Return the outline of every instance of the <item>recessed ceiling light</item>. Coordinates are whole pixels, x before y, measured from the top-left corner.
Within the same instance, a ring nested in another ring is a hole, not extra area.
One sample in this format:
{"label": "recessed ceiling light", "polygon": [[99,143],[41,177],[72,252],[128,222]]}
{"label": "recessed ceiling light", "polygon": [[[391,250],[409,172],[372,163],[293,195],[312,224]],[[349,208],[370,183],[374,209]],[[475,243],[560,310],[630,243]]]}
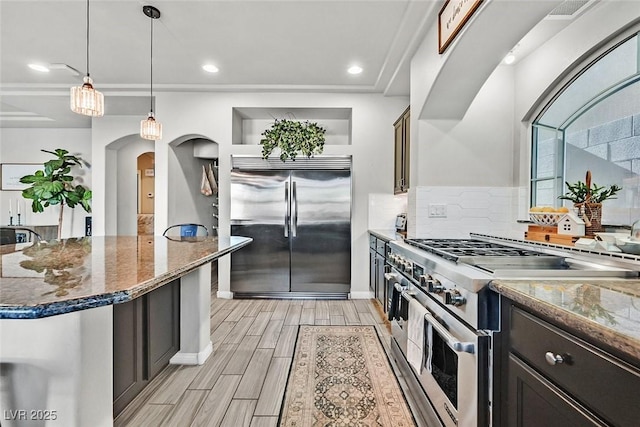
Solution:
{"label": "recessed ceiling light", "polygon": [[43,72],[48,72],[50,71],[48,67],[46,66],[45,65],[32,63],[33,64],[28,64],[28,67],[36,71]]}
{"label": "recessed ceiling light", "polygon": [[206,64],[202,66],[203,70],[204,70],[210,73],[215,73],[219,72],[219,68],[212,64]]}
{"label": "recessed ceiling light", "polygon": [[351,66],[347,71],[351,74],[358,74],[362,73],[363,69],[361,67],[354,65],[355,66]]}

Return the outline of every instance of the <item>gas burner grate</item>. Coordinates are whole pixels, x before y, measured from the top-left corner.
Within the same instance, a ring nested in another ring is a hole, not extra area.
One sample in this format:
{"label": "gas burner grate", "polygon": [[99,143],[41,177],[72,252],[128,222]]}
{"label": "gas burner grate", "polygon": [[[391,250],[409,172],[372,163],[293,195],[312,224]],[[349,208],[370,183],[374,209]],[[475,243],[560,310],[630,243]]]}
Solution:
{"label": "gas burner grate", "polygon": [[456,262],[462,257],[484,257],[488,256],[495,257],[517,257],[540,256],[547,254],[530,250],[520,249],[495,243],[488,242],[472,239],[407,239],[405,242],[420,249],[449,260]]}

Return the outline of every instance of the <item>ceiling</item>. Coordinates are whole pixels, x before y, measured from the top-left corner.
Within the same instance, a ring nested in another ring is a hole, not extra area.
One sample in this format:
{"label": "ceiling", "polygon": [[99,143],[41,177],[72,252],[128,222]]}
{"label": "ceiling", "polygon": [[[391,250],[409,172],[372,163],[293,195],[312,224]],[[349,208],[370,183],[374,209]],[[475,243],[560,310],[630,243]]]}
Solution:
{"label": "ceiling", "polygon": [[[131,0],[91,0],[90,5],[90,73],[96,88],[105,94],[106,114],[147,114],[150,76],[150,19],[143,14],[142,5],[153,4],[163,15],[154,22],[154,91],[248,91],[261,90],[331,92],[374,92],[389,95],[409,95],[409,62],[440,2],[399,0],[368,1],[304,0],[216,0],[212,1],[170,0],[141,1]],[[0,119],[3,127],[89,127],[91,121],[68,111],[68,88],[80,83],[86,69],[86,2],[82,0],[58,1],[0,0]],[[81,71],[81,76],[64,66],[44,73],[28,69],[28,63],[64,64]],[[213,75],[201,69],[206,62],[215,65],[221,70]],[[346,69],[357,64],[365,70],[359,75],[350,75]]]}
{"label": "ceiling", "polygon": [[[149,107],[150,57],[150,19],[143,14],[142,5],[153,4],[163,15],[154,22],[153,77],[155,91],[283,91],[381,93],[388,96],[400,95],[409,96],[410,59],[434,22],[443,0],[155,0],[151,2],[135,0],[90,0],[90,73],[96,88],[105,94],[106,115],[146,115]],[[5,127],[91,127],[90,119],[69,111],[69,88],[80,83],[86,70],[86,0],[0,0],[0,126]],[[26,66],[30,63],[59,65],[47,73],[35,71]],[[213,75],[201,69],[205,63],[215,64],[221,70]],[[538,45],[560,29],[555,23],[554,30],[534,39]],[[357,64],[365,70],[359,75],[350,75],[346,69]],[[523,51],[531,46],[519,46]]]}

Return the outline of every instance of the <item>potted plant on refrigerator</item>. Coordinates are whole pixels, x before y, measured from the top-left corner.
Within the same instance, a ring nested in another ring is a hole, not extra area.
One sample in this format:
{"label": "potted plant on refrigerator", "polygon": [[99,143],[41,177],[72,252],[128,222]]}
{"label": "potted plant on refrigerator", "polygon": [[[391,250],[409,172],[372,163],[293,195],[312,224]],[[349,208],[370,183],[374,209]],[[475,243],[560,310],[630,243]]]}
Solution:
{"label": "potted plant on refrigerator", "polygon": [[58,224],[58,239],[60,239],[62,230],[64,207],[74,208],[79,204],[86,212],[91,213],[91,204],[92,192],[80,184],[72,185],[78,179],[71,174],[71,169],[75,166],[82,167],[83,160],[76,156],[70,155],[68,151],[63,149],[57,149],[54,151],[40,150],[46,153],[53,154],[55,158],[44,163],[43,170],[37,170],[34,174],[21,177],[19,182],[32,185],[22,191],[23,198],[32,200],[31,206],[34,213],[43,212],[45,207],[60,205]]}
{"label": "potted plant on refrigerator", "polygon": [[266,130],[260,134],[264,137],[259,141],[262,146],[262,156],[265,160],[270,156],[275,148],[280,148],[280,158],[283,162],[289,159],[294,160],[299,153],[309,158],[315,154],[322,154],[325,141],[325,134],[326,130],[315,122],[291,120],[287,119],[276,119],[271,128]]}
{"label": "potted plant on refrigerator", "polygon": [[604,230],[601,223],[602,207],[602,202],[609,199],[615,199],[615,196],[622,188],[615,184],[608,187],[600,186],[591,182],[591,171],[587,171],[586,174],[585,182],[579,181],[573,184],[566,182],[568,192],[558,198],[573,201],[574,206],[577,210],[579,215],[584,221],[587,236]]}

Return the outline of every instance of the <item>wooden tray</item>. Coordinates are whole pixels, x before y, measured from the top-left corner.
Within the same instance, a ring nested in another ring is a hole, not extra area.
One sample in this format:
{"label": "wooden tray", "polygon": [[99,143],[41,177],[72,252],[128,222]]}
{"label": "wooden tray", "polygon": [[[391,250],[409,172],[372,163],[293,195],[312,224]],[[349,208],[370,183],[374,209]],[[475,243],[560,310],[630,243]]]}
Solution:
{"label": "wooden tray", "polygon": [[557,233],[557,226],[549,226],[529,225],[528,229],[525,233],[525,240],[526,240],[557,244],[568,246],[574,246],[574,244],[581,236],[575,236],[560,234]]}

